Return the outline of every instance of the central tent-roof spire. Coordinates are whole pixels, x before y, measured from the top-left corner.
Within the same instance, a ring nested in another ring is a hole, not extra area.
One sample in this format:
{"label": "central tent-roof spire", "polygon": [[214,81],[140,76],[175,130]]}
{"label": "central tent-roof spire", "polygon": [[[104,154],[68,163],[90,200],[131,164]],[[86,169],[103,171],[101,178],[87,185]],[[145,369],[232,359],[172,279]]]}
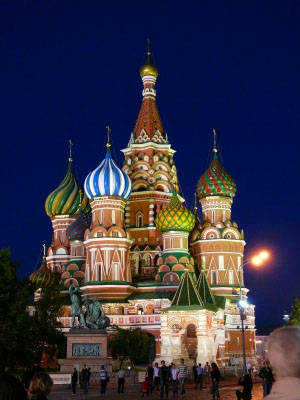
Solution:
{"label": "central tent-roof spire", "polygon": [[150,40],[147,39],[148,44],[147,51],[147,58],[145,64],[140,69],[140,75],[142,79],[144,88],[142,93],[143,95],[143,100],[137,120],[133,131],[132,140],[135,143],[154,142],[156,143],[167,144],[167,136],[163,129],[162,123],[157,109],[155,84],[158,76],[158,70],[151,58],[150,44]]}

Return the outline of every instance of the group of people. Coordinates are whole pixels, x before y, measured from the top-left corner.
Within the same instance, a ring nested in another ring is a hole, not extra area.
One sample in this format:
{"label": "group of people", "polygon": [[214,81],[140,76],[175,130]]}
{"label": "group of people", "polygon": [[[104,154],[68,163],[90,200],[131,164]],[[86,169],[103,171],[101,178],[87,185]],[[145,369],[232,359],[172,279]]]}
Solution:
{"label": "group of people", "polygon": [[[168,367],[163,359],[159,368],[158,363],[148,365],[147,369],[145,379],[142,383],[142,396],[151,393],[155,390],[160,391],[160,398],[168,398],[170,385],[172,389],[173,398],[177,397],[179,393],[183,396],[185,393],[185,385],[188,374],[188,369],[183,359],[181,359],[180,363],[177,367],[173,361]],[[200,363],[198,364],[194,364],[193,369],[195,388],[196,390],[200,385],[200,391],[203,387],[204,378],[207,385],[211,384],[213,400],[214,398],[220,399],[219,390],[219,386],[220,372],[217,365],[213,362],[210,366],[207,361],[203,368]]]}

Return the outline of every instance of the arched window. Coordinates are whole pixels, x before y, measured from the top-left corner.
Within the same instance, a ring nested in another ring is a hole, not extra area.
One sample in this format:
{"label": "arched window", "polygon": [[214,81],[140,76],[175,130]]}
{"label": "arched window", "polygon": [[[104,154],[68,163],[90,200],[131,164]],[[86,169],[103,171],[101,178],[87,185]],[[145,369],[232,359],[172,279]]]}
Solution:
{"label": "arched window", "polygon": [[143,213],[140,211],[139,210],[136,214],[136,226],[138,227],[142,227],[143,225]]}

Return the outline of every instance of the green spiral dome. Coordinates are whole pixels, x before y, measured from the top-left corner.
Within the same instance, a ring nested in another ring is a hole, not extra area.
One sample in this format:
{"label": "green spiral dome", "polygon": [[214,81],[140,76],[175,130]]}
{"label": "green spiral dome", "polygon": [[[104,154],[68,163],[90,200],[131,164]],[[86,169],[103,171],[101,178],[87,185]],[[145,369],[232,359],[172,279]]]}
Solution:
{"label": "green spiral dome", "polygon": [[195,224],[195,217],[193,213],[183,206],[178,198],[177,193],[173,191],[173,195],[167,207],[160,211],[157,216],[155,220],[156,227],[162,232],[173,231],[181,231],[190,232],[193,228]]}
{"label": "green spiral dome", "polygon": [[46,260],[44,259],[39,269],[35,271],[31,274],[29,278],[31,282],[35,285],[36,288],[46,288],[56,283],[57,282],[58,284],[58,279],[55,273],[54,273],[47,268],[46,264]]}
{"label": "green spiral dome", "polygon": [[72,163],[70,160],[68,167],[67,172],[65,177],[56,189],[49,194],[46,200],[45,204],[45,208],[46,212],[49,217],[53,217],[57,215],[74,215],[78,214],[79,210],[80,201],[82,197],[81,207],[82,213],[86,216],[90,211],[90,206],[86,195],[82,196],[82,192],[74,176],[72,168]]}

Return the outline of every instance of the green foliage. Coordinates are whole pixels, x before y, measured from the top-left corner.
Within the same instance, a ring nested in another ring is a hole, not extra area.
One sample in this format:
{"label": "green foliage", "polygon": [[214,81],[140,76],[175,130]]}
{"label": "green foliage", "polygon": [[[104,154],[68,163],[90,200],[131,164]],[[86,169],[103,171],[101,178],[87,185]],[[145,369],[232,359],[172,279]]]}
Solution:
{"label": "green foliage", "polygon": [[120,360],[121,365],[124,360],[128,358],[132,365],[141,362],[149,361],[149,344],[150,340],[148,334],[140,328],[132,329],[127,329],[117,328],[117,331],[114,335],[109,341],[109,346],[111,353],[112,357],[116,358]]}
{"label": "green foliage", "polygon": [[33,299],[34,292],[37,288],[27,279],[19,279],[17,275],[18,264],[11,260],[10,251],[7,249],[0,249],[0,270],[1,274],[0,287],[0,370],[5,368],[14,369],[20,367],[29,367],[41,361],[42,352],[53,354],[57,352],[59,347],[64,345],[65,340],[63,333],[59,330],[60,325],[57,319],[60,308],[60,302],[58,282],[54,282],[51,286],[42,289],[42,294],[41,299],[32,306],[29,306]]}
{"label": "green foliage", "polygon": [[289,317],[289,320],[288,325],[300,325],[300,299],[298,298],[296,298],[294,304],[293,304],[291,313]]}

